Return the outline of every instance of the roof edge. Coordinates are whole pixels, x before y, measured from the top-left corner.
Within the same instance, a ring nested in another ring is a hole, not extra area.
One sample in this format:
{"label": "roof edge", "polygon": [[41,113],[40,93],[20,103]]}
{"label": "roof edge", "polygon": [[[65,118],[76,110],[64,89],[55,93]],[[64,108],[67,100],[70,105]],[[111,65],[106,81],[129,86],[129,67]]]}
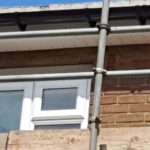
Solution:
{"label": "roof edge", "polygon": [[[51,11],[68,10],[86,9],[95,8],[101,8],[102,6],[102,2],[88,2],[86,3],[67,4],[56,4],[41,6],[30,6],[26,7],[28,6],[14,7],[0,7],[0,14],[9,13],[14,13],[18,12],[19,13],[24,12],[28,12]],[[148,0],[112,0],[110,4],[110,7],[130,7],[137,6],[150,5],[150,1]]]}

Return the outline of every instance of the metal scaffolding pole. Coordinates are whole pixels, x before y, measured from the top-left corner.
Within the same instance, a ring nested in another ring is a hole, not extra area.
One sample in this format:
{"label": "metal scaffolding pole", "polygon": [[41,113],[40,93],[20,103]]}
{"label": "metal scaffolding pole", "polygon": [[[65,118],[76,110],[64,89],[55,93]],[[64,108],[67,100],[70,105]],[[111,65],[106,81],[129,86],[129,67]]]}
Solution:
{"label": "metal scaffolding pole", "polygon": [[17,32],[1,32],[0,35],[0,39],[4,39],[19,38],[26,38],[41,37],[49,37],[64,36],[79,35],[83,35],[98,34],[99,31],[98,28],[81,28],[79,29],[65,29],[49,30],[29,31],[19,32],[21,31]]}
{"label": "metal scaffolding pole", "polygon": [[60,79],[75,79],[73,78],[78,79],[78,78],[81,79],[92,78],[94,77],[94,73],[92,72],[75,72],[73,73],[60,73],[44,74],[37,74],[21,75],[10,75],[0,76],[0,82],[4,82],[8,81],[6,82],[13,81],[26,81],[33,80],[31,81],[38,80],[45,80],[49,79],[53,80]]}
{"label": "metal scaffolding pole", "polygon": [[[59,73],[43,74],[37,74],[21,75],[1,75],[0,78],[0,82],[18,81],[26,81],[33,80],[31,81],[38,80],[49,80],[47,79],[53,80],[60,79],[58,80],[63,79],[63,80],[66,79],[87,79],[91,78],[90,79],[94,77],[94,72],[76,72],[72,73]],[[124,76],[133,76],[131,75],[137,76],[146,75],[150,75],[150,69],[146,69],[142,70],[127,70],[111,71],[105,71],[104,77],[105,76],[107,77],[111,76],[109,77]]]}
{"label": "metal scaffolding pole", "polygon": [[106,76],[113,76],[111,77],[120,76],[134,76],[132,75],[136,76],[137,74],[137,76],[142,75],[150,75],[150,69],[144,69],[142,70],[124,70],[112,71],[108,71],[106,72]]}
{"label": "metal scaffolding pole", "polygon": [[126,33],[130,33],[145,32],[150,32],[150,25],[144,25],[142,26],[129,26],[115,27],[111,27],[111,34],[117,34]]}
{"label": "metal scaffolding pole", "polygon": [[95,70],[95,86],[94,101],[94,105],[92,117],[90,120],[91,124],[90,142],[89,148],[91,149],[89,150],[96,150],[97,148],[97,140],[99,132],[99,113],[100,105],[101,95],[102,87],[103,73],[105,54],[106,45],[106,41],[108,30],[108,24],[109,8],[110,0],[104,0],[103,2],[102,13],[101,22],[99,26],[100,30],[99,37],[100,38],[99,41],[98,49],[97,60],[97,64]]}
{"label": "metal scaffolding pole", "polygon": [[[19,38],[24,38],[41,37],[47,37],[52,36],[50,37],[63,36],[80,35],[94,35],[99,33],[99,28],[81,28],[79,29],[66,29],[52,30],[36,31],[32,31],[16,32],[1,32],[0,35],[0,39],[4,39]],[[111,27],[110,30],[111,32],[109,33],[114,34],[129,33],[144,32],[150,32],[150,25],[147,25],[143,26],[131,26],[115,27]]]}

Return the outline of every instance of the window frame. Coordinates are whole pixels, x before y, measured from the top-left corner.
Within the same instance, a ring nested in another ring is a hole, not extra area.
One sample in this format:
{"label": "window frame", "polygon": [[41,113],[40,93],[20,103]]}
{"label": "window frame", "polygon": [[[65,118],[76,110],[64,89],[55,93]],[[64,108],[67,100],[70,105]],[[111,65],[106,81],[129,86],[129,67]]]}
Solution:
{"label": "window frame", "polygon": [[13,91],[22,90],[24,91],[23,95],[22,106],[21,113],[20,124],[20,128],[18,129],[23,130],[30,130],[30,128],[33,128],[33,123],[31,121],[31,116],[32,104],[32,100],[33,86],[33,82],[12,82],[2,83],[1,81],[0,86],[0,91]]}
{"label": "window frame", "polygon": [[[34,126],[39,125],[46,125],[65,124],[81,124],[81,129],[86,129],[88,125],[89,107],[90,95],[90,91],[91,79],[76,79],[72,80],[68,80],[44,81],[38,81],[34,83],[33,103],[32,121],[34,125]],[[78,88],[77,95],[76,109],[58,110],[44,110],[46,111],[41,110],[42,104],[42,99],[43,89],[54,89],[66,88]],[[33,125],[32,128],[33,129],[34,129]]]}

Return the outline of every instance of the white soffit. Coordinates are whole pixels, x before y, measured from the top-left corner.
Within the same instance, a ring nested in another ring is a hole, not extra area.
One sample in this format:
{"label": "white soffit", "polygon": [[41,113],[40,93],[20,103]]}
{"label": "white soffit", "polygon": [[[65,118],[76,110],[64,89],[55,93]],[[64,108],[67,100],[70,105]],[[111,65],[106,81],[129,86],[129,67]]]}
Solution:
{"label": "white soffit", "polygon": [[[71,48],[86,47],[90,47],[97,46],[98,44],[98,35],[83,35],[81,36],[76,36],[50,37],[29,38],[11,39],[1,39],[0,42],[0,51],[14,51],[37,50],[54,49]],[[142,33],[135,33],[113,34],[108,36],[107,45],[111,46],[116,45],[120,45],[139,44],[150,44],[150,32]]]}

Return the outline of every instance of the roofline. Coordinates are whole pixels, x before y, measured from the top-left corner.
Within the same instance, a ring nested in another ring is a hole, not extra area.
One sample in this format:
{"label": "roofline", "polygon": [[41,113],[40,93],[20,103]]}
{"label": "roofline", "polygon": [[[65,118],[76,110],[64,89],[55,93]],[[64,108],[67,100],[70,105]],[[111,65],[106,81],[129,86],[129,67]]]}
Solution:
{"label": "roofline", "polygon": [[[87,2],[89,3],[84,3],[68,4],[56,4],[41,6],[32,6],[26,7],[28,6],[16,7],[0,7],[0,14],[10,13],[23,12],[28,12],[51,11],[68,10],[84,9],[97,8],[101,8],[102,6],[102,2]],[[137,1],[133,0],[112,0],[110,4],[110,7],[130,7],[137,6],[150,5],[150,1],[148,0],[135,0]]]}

